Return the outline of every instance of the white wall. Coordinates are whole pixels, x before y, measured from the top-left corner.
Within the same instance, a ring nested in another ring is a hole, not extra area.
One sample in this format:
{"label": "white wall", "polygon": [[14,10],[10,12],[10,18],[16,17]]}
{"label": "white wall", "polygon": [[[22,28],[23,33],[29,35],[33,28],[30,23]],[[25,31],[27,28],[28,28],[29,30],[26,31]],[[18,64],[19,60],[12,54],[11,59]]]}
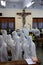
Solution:
{"label": "white wall", "polygon": [[32,12],[32,17],[40,17],[41,18],[42,17],[43,19],[43,9],[33,9]]}
{"label": "white wall", "polygon": [[[1,17],[15,17],[15,28],[18,29],[22,28],[23,24],[22,26],[22,17],[16,14],[16,13],[21,12],[23,11],[21,10],[16,10],[18,9],[14,10],[16,9],[7,9],[3,8],[5,9],[0,9],[0,12],[2,12],[2,16],[0,16]],[[43,10],[37,9],[29,9],[31,10],[26,10],[26,12],[31,12],[31,15],[28,15],[26,18],[26,23],[27,25],[30,24],[32,29],[32,18],[35,17],[43,17]],[[30,27],[30,26],[29,25],[29,27]]]}

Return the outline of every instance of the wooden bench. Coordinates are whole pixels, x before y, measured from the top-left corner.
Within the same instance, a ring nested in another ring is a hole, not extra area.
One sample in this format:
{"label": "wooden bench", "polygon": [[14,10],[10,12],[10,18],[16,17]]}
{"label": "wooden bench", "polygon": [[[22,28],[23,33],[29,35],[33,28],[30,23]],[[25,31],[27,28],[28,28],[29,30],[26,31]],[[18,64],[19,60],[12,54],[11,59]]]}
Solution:
{"label": "wooden bench", "polygon": [[[15,61],[11,61],[5,62],[0,62],[0,65],[28,65],[26,61],[24,60],[19,60]],[[40,65],[40,64],[39,60],[36,64],[28,64],[31,65]]]}

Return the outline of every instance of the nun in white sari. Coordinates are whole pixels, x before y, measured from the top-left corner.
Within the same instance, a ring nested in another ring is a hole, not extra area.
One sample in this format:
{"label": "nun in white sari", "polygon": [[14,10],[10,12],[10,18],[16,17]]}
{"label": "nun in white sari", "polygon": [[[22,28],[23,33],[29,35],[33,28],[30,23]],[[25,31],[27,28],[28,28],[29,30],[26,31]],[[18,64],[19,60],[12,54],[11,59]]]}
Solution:
{"label": "nun in white sari", "polygon": [[7,50],[7,46],[5,42],[4,43],[3,38],[4,37],[0,36],[0,62],[8,61],[8,57]]}
{"label": "nun in white sari", "polygon": [[24,33],[21,32],[21,38],[22,42],[21,40],[22,44],[24,53],[24,59],[29,59],[30,57],[33,61],[37,61],[36,50],[35,44],[33,42],[30,37],[25,38]]}

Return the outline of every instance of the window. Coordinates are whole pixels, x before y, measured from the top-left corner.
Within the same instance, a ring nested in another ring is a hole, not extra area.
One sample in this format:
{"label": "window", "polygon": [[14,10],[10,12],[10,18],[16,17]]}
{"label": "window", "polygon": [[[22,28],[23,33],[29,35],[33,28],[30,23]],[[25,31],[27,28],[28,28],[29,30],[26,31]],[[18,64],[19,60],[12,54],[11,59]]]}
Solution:
{"label": "window", "polygon": [[39,28],[42,28],[42,22],[39,22]]}
{"label": "window", "polygon": [[7,27],[7,22],[2,22],[1,24],[2,26],[1,27],[2,29],[6,29]]}
{"label": "window", "polygon": [[13,22],[9,22],[9,29],[14,29],[14,23]]}
{"label": "window", "polygon": [[33,22],[33,28],[36,28],[37,26],[37,22]]}
{"label": "window", "polygon": [[37,28],[36,27],[40,29],[43,29],[43,18],[33,18],[33,28]]}
{"label": "window", "polygon": [[13,30],[15,29],[15,18],[11,17],[13,18],[9,17],[0,17],[0,29],[3,29],[10,30],[8,29]]}

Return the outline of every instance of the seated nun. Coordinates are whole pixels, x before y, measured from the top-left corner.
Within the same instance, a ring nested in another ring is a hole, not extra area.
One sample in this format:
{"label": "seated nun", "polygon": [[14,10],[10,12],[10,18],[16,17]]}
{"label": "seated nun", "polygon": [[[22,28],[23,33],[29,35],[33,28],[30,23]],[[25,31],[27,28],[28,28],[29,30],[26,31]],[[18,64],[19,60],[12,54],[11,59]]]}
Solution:
{"label": "seated nun", "polygon": [[10,33],[8,36],[7,34],[7,39],[8,51],[12,53],[11,54],[9,58],[10,59],[15,60],[15,47],[14,40],[12,40]]}
{"label": "seated nun", "polygon": [[15,60],[22,60],[22,44],[20,40],[20,38],[16,38],[16,44],[15,49],[16,47],[16,53]]}
{"label": "seated nun", "polygon": [[16,37],[17,38],[19,38],[19,37],[16,31],[13,31],[12,33],[12,37],[15,42]]}
{"label": "seated nun", "polygon": [[3,38],[4,37],[0,36],[0,62],[8,61],[8,57],[7,50],[7,46],[5,42],[4,43]]}
{"label": "seated nun", "polygon": [[22,58],[22,45],[20,41],[20,37],[18,36],[16,31],[14,31],[13,34],[13,38],[16,43],[15,47],[16,49],[15,48],[16,51],[15,60],[21,60]]}
{"label": "seated nun", "polygon": [[[21,33],[21,38],[23,47],[24,55],[24,59],[29,59],[30,57],[33,61],[37,61],[36,51],[35,46],[35,45],[28,36],[28,38],[25,38],[24,33]],[[33,53],[33,51],[34,51],[34,52]]]}
{"label": "seated nun", "polygon": [[[37,62],[38,61],[36,53],[36,48],[35,44],[32,40],[32,36],[27,36],[28,43],[30,41],[31,53],[32,60]],[[34,51],[34,52],[33,53],[33,51]]]}

